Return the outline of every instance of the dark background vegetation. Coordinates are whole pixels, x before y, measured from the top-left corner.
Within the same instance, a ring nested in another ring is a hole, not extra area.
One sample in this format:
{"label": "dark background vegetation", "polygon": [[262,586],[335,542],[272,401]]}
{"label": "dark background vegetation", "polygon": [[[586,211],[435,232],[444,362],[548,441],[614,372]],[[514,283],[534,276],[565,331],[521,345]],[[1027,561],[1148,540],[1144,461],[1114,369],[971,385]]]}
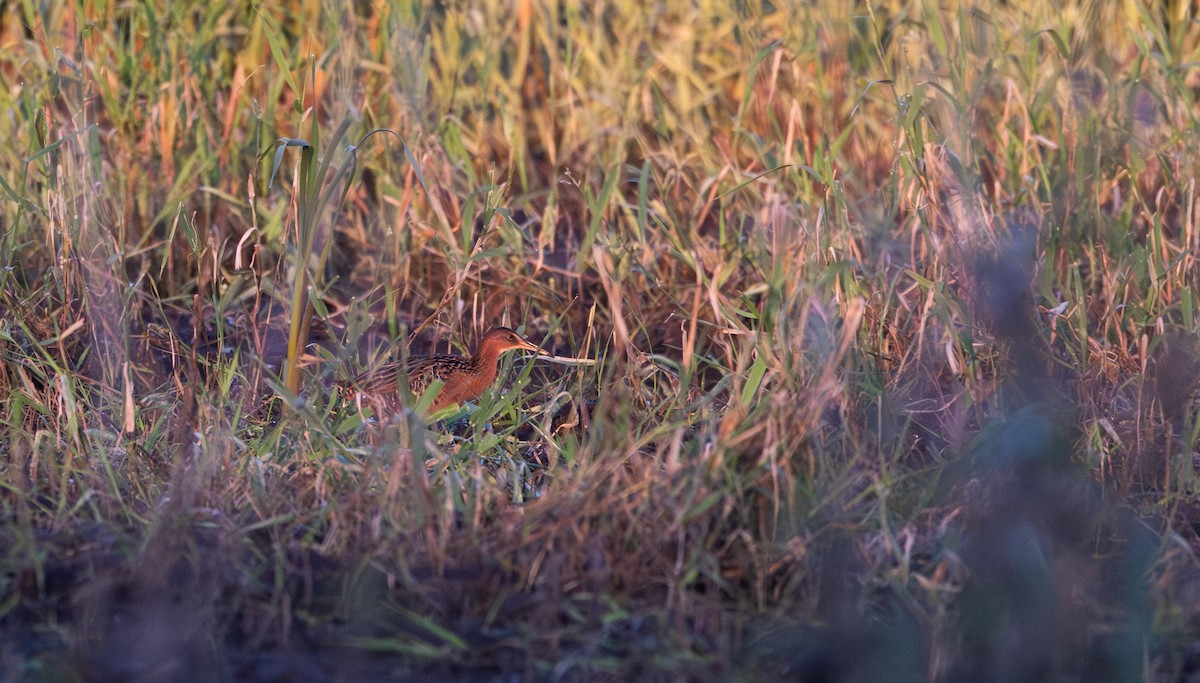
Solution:
{"label": "dark background vegetation", "polygon": [[[1200,34],[1191,2],[714,1],[283,3],[7,2],[0,4],[0,668],[4,680],[994,681],[1194,680],[1200,667],[1197,449],[1197,165]],[[379,421],[338,400],[333,384],[409,351],[465,349],[495,323],[518,328],[556,354],[596,359],[597,365],[558,366],[509,357],[499,387],[456,417],[430,425],[419,413]]]}

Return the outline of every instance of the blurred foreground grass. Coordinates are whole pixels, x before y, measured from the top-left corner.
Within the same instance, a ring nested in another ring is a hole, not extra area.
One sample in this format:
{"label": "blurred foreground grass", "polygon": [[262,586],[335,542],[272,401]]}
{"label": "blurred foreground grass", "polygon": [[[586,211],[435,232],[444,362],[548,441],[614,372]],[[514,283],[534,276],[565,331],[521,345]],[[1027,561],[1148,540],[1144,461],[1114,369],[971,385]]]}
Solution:
{"label": "blurred foreground grass", "polygon": [[[1197,478],[1197,134],[1200,34],[1188,2],[609,2],[288,3],[274,8],[216,3],[36,3],[0,3],[0,197],[0,671],[6,680],[1182,680],[1200,668],[1200,489]],[[330,384],[404,351],[471,343],[493,323],[517,327],[555,353],[597,358],[594,368],[509,362],[504,386],[453,421],[430,425],[413,413],[380,425],[337,401]],[[290,351],[298,385],[282,375]]]}

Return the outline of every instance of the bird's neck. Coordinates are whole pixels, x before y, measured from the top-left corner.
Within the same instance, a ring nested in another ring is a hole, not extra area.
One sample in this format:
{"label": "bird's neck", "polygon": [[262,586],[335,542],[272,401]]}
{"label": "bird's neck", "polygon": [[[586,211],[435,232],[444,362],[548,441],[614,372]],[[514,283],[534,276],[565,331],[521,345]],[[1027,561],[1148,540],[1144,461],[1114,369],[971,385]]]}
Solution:
{"label": "bird's neck", "polygon": [[494,345],[484,343],[478,348],[472,358],[473,364],[478,368],[491,369],[496,367],[500,352]]}

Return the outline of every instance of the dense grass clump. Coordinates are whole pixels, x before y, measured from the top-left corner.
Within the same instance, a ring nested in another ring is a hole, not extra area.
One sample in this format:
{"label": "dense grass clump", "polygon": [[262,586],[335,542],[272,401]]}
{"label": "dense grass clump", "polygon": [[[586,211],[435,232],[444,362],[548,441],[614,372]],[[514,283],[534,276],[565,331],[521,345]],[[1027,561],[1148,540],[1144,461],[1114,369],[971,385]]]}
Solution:
{"label": "dense grass clump", "polygon": [[[1194,674],[1200,633],[1200,478],[1197,143],[1200,31],[1189,2],[1070,0],[1063,2],[559,2],[478,0],[466,3],[6,3],[0,9],[0,390],[0,672],[5,680],[1174,680]],[[557,366],[509,354],[496,390],[436,423],[416,410],[389,417],[342,400],[337,383],[405,354],[467,349],[493,324],[514,327],[554,354],[597,361]]]}

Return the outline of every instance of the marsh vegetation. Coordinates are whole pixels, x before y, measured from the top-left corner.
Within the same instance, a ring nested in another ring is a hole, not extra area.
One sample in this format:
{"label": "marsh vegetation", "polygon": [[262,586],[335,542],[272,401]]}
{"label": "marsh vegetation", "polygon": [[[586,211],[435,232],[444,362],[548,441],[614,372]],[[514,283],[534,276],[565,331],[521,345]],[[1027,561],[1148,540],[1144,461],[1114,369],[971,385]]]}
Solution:
{"label": "marsh vegetation", "polygon": [[[1190,3],[1141,0],[983,3],[914,0],[505,2],[46,3],[17,0],[0,4],[0,667],[5,680],[520,680],[543,681],[915,680],[1179,680],[1200,669],[1200,487],[1196,472],[1200,219],[1196,204],[1200,32]],[[492,325],[508,325],[556,355],[595,359],[595,365],[555,365],[507,354],[495,390],[436,422],[418,410],[387,417],[341,400],[336,384],[406,354],[467,350]]]}

